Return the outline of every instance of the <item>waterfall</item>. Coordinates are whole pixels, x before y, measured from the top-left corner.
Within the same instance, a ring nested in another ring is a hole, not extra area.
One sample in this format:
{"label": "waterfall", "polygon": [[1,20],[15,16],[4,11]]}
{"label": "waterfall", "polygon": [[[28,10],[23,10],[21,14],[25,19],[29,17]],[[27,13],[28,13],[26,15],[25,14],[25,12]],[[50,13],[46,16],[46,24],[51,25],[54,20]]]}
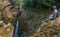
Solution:
{"label": "waterfall", "polygon": [[14,36],[12,37],[18,37],[19,35],[18,34],[18,30],[19,26],[18,28],[19,24],[19,21],[17,20],[15,29],[14,34]]}

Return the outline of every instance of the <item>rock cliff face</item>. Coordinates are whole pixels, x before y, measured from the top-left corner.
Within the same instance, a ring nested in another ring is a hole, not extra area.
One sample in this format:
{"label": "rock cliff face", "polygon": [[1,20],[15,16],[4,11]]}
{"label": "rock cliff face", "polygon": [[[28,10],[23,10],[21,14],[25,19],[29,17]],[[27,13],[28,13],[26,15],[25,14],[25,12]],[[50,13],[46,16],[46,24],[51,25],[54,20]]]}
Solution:
{"label": "rock cliff face", "polygon": [[41,26],[41,27],[37,29],[33,35],[29,37],[60,37],[60,17],[56,18],[54,21],[44,22]]}
{"label": "rock cliff face", "polygon": [[14,26],[13,28],[13,26],[16,18],[17,12],[17,7],[16,6],[14,7],[12,6],[10,1],[8,0],[0,0],[0,37],[12,37],[13,33]]}
{"label": "rock cliff face", "polygon": [[11,23],[6,24],[2,21],[0,21],[0,37],[12,37],[13,33],[13,27]]}

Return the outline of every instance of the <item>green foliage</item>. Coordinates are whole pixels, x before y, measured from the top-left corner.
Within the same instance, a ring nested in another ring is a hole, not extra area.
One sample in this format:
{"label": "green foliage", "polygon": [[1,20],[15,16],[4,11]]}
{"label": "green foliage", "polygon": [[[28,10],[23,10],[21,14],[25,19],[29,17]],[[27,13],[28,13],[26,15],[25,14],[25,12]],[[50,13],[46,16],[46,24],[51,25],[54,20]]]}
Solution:
{"label": "green foliage", "polygon": [[55,4],[55,0],[42,0],[42,4],[46,5],[47,6],[53,6]]}
{"label": "green foliage", "polygon": [[24,4],[24,0],[12,0],[14,4],[14,5],[19,4],[21,6],[25,5]]}
{"label": "green foliage", "polygon": [[16,0],[16,3],[21,4],[19,5],[26,7],[24,6],[29,7],[27,6],[33,7],[31,6],[35,7],[34,6],[42,4],[46,6],[51,6],[55,5],[55,0]]}

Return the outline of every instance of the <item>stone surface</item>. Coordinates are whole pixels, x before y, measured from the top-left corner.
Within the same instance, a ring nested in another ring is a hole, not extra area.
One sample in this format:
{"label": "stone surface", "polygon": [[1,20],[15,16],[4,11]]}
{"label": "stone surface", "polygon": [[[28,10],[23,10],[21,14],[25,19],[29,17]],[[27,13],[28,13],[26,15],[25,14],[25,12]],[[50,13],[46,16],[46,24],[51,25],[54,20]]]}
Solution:
{"label": "stone surface", "polygon": [[[0,0],[0,37],[12,37],[13,35],[14,26],[12,25],[14,24],[17,13],[17,9],[15,9],[15,7],[12,6],[10,1],[8,0]],[[14,8],[15,10],[14,12]],[[13,8],[12,9],[12,7],[13,7]],[[14,13],[14,14],[13,15],[13,13]],[[15,13],[16,13],[16,14],[15,15]]]}
{"label": "stone surface", "polygon": [[[40,31],[39,28],[37,29],[31,37],[60,37],[59,34],[60,36],[60,16],[53,21],[54,22],[50,21],[48,22],[50,23],[44,22],[43,25],[40,26]],[[58,21],[57,22],[57,20],[58,20]],[[39,32],[38,33],[38,31],[39,31]]]}

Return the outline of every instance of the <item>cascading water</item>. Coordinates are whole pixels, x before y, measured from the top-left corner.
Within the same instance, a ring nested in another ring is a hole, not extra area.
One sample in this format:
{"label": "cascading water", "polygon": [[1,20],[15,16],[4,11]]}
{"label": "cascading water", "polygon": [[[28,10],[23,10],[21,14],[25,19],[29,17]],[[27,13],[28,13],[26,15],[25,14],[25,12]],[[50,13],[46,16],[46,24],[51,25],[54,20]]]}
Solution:
{"label": "cascading water", "polygon": [[18,27],[19,29],[18,25],[19,27],[19,21],[17,19],[15,30],[14,36],[12,37],[18,37],[19,36],[18,33]]}
{"label": "cascading water", "polygon": [[21,12],[20,7],[17,12],[16,23],[14,29],[13,37],[21,37],[19,36],[23,33],[20,32],[20,28],[19,19],[18,18],[20,17],[22,10]]}

